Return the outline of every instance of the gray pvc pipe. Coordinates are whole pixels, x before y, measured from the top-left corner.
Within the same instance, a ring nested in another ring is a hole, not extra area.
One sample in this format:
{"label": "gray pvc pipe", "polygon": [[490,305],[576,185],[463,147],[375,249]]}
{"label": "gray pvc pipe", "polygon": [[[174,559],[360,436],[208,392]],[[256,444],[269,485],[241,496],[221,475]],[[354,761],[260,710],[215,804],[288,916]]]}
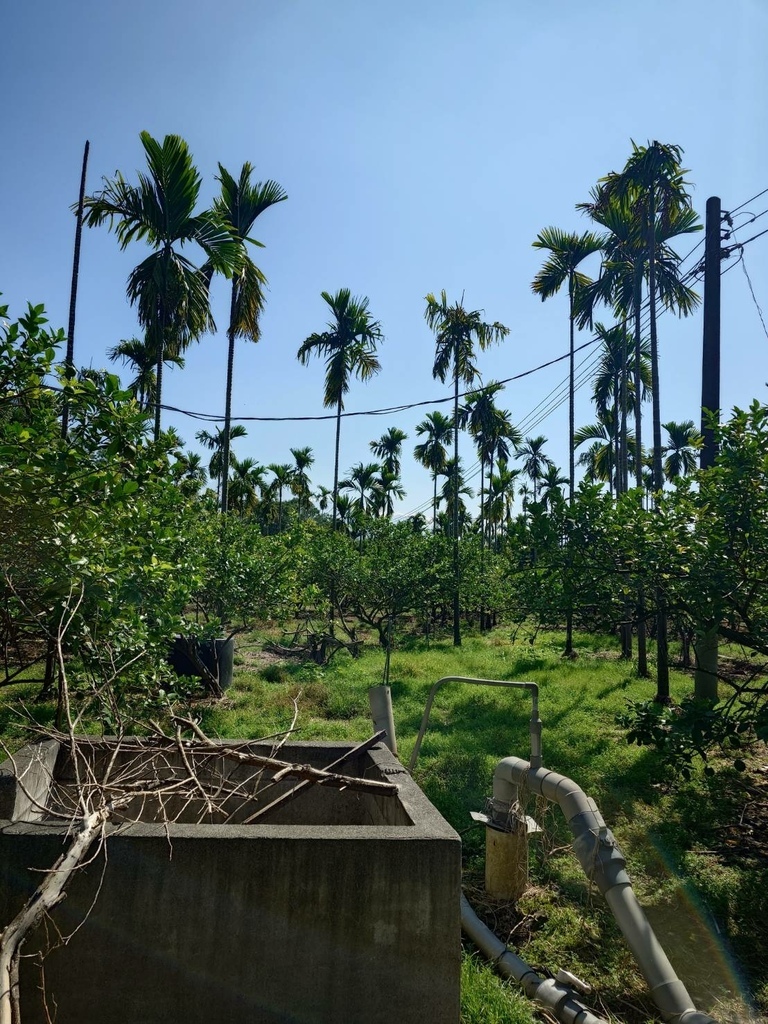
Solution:
{"label": "gray pvc pipe", "polygon": [[542,979],[479,919],[462,893],[461,900],[461,922],[463,931],[504,977],[511,978],[520,983],[527,997],[538,1002],[553,1014],[561,1024],[606,1024],[605,1020],[595,1015],[578,1001],[570,988],[552,979]]}
{"label": "gray pvc pipe", "polygon": [[626,861],[613,835],[607,827],[594,801],[585,794],[576,783],[566,777],[515,757],[509,757],[499,763],[494,774],[493,799],[511,804],[517,802],[519,788],[525,788],[559,805],[565,816],[574,838],[572,844],[577,857],[589,880],[594,881],[605,898],[649,986],[650,991],[663,1017],[674,1024],[715,1024],[713,1018],[696,1010],[684,985],[678,978],[635,896],[626,868]]}
{"label": "gray pvc pipe", "polygon": [[392,753],[397,757],[397,747],[390,687],[386,684],[369,688],[368,693],[374,732],[385,731],[386,735],[384,741]]}

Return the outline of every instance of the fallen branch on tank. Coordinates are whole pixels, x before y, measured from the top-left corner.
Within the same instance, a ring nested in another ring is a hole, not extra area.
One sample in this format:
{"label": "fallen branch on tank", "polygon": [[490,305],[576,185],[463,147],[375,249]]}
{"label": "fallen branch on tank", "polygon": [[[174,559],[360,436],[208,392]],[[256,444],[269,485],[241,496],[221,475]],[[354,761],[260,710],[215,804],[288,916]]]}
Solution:
{"label": "fallen branch on tank", "polygon": [[[394,784],[347,775],[335,770],[373,746],[381,737],[371,737],[325,768],[293,763],[276,756],[289,734],[294,732],[298,714],[297,697],[291,727],[263,739],[238,742],[210,739],[194,719],[171,715],[172,735],[156,722],[148,723],[155,732],[148,737],[120,736],[107,739],[76,735],[65,670],[62,664],[68,732],[36,726],[37,743],[27,746],[25,755],[5,753],[12,768],[3,782],[13,781],[14,787],[0,786],[0,816],[14,823],[53,820],[68,826],[67,847],[0,935],[0,1024],[21,1024],[19,968],[23,944],[40,928],[63,898],[75,873],[97,859],[110,836],[137,822],[154,822],[166,827],[177,822],[226,824],[249,813],[256,799],[278,783],[296,781],[294,786],[244,820],[246,824],[292,799],[308,786],[316,785],[382,796],[395,796],[399,788]],[[270,755],[250,748],[265,741],[272,743]],[[60,944],[67,941],[54,923],[49,932]],[[43,958],[54,947],[50,944],[40,958],[41,984],[44,993]]]}

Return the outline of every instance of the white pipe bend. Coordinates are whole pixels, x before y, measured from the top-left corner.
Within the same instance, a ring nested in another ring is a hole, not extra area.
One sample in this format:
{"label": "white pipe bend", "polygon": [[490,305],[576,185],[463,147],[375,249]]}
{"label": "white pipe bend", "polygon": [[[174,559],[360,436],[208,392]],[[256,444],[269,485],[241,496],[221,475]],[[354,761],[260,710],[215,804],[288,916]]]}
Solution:
{"label": "white pipe bend", "polygon": [[594,881],[605,898],[648,984],[652,996],[664,1018],[674,1024],[715,1024],[713,1018],[696,1010],[684,985],[679,979],[654,933],[634,893],[626,868],[626,861],[613,835],[606,825],[595,802],[586,795],[576,783],[564,776],[515,757],[508,757],[498,763],[494,776],[493,799],[513,804],[517,802],[519,789],[526,789],[560,806],[573,835],[573,849],[589,880]]}

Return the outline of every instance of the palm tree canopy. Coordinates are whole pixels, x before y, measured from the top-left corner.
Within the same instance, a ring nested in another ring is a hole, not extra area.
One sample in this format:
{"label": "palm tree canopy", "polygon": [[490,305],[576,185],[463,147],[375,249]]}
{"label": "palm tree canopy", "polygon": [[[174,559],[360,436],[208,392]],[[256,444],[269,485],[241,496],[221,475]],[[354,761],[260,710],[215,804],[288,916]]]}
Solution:
{"label": "palm tree canopy", "polygon": [[447,447],[453,442],[453,419],[438,410],[427,414],[424,420],[416,426],[416,433],[420,436],[427,434],[426,440],[414,446],[414,456],[418,462],[433,473],[439,473],[443,471],[446,463],[447,455]]}
{"label": "palm tree canopy", "polygon": [[569,483],[569,479],[561,475],[558,467],[551,462],[547,467],[541,478],[541,483],[542,499],[545,505],[550,504],[558,498],[562,498],[561,487]]}
{"label": "palm tree canopy", "polygon": [[465,405],[460,409],[459,420],[460,426],[467,426],[476,444],[481,461],[488,462],[497,458],[508,459],[512,451],[517,449],[522,441],[522,433],[512,424],[509,412],[496,406],[493,398],[504,386],[492,380],[486,387],[465,396]]}
{"label": "palm tree canopy", "polygon": [[[155,372],[156,356],[156,346],[150,338],[141,339],[135,338],[122,340],[106,352],[112,362],[122,360],[123,364],[131,366],[136,375],[130,383],[129,388],[135,397],[144,399],[147,404],[151,404],[155,399],[156,376]],[[164,355],[164,363],[184,368],[184,359],[179,355],[166,351]]]}
{"label": "palm tree canopy", "polygon": [[[287,199],[287,194],[277,182],[270,180],[263,182],[252,182],[253,166],[246,161],[242,167],[239,178],[235,179],[220,162],[217,178],[221,186],[220,194],[214,201],[212,209],[244,248],[246,243],[259,247],[263,244],[250,236],[256,218],[268,208]],[[258,342],[260,335],[259,318],[264,306],[264,292],[267,282],[263,273],[243,251],[240,265],[233,275],[233,298],[229,330],[230,338],[238,337]]]}
{"label": "palm tree canopy", "polygon": [[546,437],[540,435],[534,438],[528,437],[519,448],[515,457],[523,460],[523,470],[533,483],[535,501],[538,493],[538,484],[547,468],[552,465],[551,459],[544,453],[543,448],[548,442]]}
{"label": "palm tree canopy", "polygon": [[[598,322],[593,329],[601,341],[599,360],[592,379],[592,396],[599,413],[604,411],[614,404],[618,405],[620,398],[620,386],[623,369],[623,353],[629,345],[629,338],[625,322],[609,328]],[[640,350],[641,356],[641,389],[640,400],[645,401],[651,391],[650,345],[647,338],[641,340]],[[630,409],[635,406],[635,379],[628,379],[626,383]]]}
{"label": "palm tree canopy", "polygon": [[309,445],[301,448],[291,448],[290,451],[294,459],[296,471],[300,473],[311,467],[315,460],[312,449]]}
{"label": "palm tree canopy", "polygon": [[377,463],[362,464],[362,462],[351,467],[347,479],[341,481],[339,485],[340,489],[357,490],[359,495],[354,504],[364,512],[369,510],[375,503],[375,486],[382,467]]}
{"label": "palm tree canopy", "polygon": [[378,440],[369,442],[369,446],[373,454],[382,460],[384,466],[388,473],[398,476],[401,470],[400,457],[400,452],[403,442],[407,439],[408,435],[397,427],[390,427]]}
{"label": "palm tree canopy", "polygon": [[692,420],[678,422],[670,421],[662,425],[668,436],[668,444],[662,448],[662,455],[665,456],[663,467],[665,476],[670,480],[686,476],[695,471],[699,452],[703,443],[703,439]]}
{"label": "palm tree canopy", "polygon": [[[617,316],[626,316],[632,309],[637,272],[648,281],[647,239],[642,219],[638,214],[636,199],[631,195],[621,195],[599,186],[591,190],[591,202],[577,204],[577,208],[588,214],[594,221],[607,229],[603,249],[604,256],[600,276],[577,295],[577,319],[580,326],[592,325],[592,310],[598,302],[611,306]],[[679,315],[687,316],[698,306],[700,299],[695,290],[680,280],[679,269],[681,258],[669,244],[670,239],[702,229],[697,215],[690,207],[668,209],[665,219],[656,219],[654,231],[657,290],[666,308],[677,311]]]}
{"label": "palm tree canopy", "polygon": [[400,479],[399,474],[388,470],[386,466],[382,466],[380,474],[373,484],[374,492],[374,504],[382,515],[392,517],[394,510],[394,499],[401,500],[407,495]]}
{"label": "palm tree canopy", "polygon": [[208,276],[173,248],[193,241],[203,248],[210,268],[229,277],[239,264],[240,246],[217,214],[210,212],[194,215],[202,180],[194,165],[187,143],[177,135],[167,135],[161,144],[145,131],[140,136],[150,173],[138,172],[139,185],[130,185],[119,172],[114,179],[106,179],[100,193],[84,198],[84,223],[90,227],[108,223],[123,250],[134,240],[144,241],[155,249],[129,276],[127,291],[129,301],[136,306],[140,324],[149,331],[156,332],[164,316],[168,340],[175,340],[177,353],[191,340],[213,327],[208,298]]}
{"label": "palm tree canopy", "polygon": [[324,400],[325,407],[338,407],[343,409],[343,397],[349,391],[350,376],[355,376],[366,382],[382,368],[376,355],[376,346],[383,338],[380,323],[373,319],[368,307],[369,301],[367,297],[352,297],[350,289],[342,288],[334,295],[322,291],[322,297],[329,307],[332,315],[325,332],[312,334],[300,346],[297,357],[302,364],[306,365],[313,354],[326,357],[326,370]]}
{"label": "palm tree canopy", "polygon": [[533,247],[547,250],[550,254],[532,282],[532,289],[543,301],[556,294],[565,283],[571,283],[571,274],[575,291],[585,287],[590,283],[590,278],[576,269],[583,260],[590,255],[601,250],[604,243],[603,236],[587,231],[580,235],[574,232],[566,232],[556,227],[548,227],[539,233],[536,240],[532,243]]}
{"label": "palm tree canopy", "polygon": [[613,195],[632,204],[646,224],[652,211],[655,220],[665,224],[681,209],[690,208],[690,196],[686,188],[685,174],[689,172],[681,166],[682,152],[681,146],[654,141],[642,146],[632,141],[633,152],[628,159],[622,172],[611,172],[601,179],[600,186],[609,198]]}
{"label": "palm tree canopy", "polygon": [[443,289],[439,300],[430,292],[426,297],[425,319],[436,338],[436,353],[433,368],[433,378],[439,378],[443,383],[450,376],[471,385],[478,372],[474,364],[473,341],[483,350],[493,343],[502,341],[509,333],[509,328],[498,322],[487,323],[482,320],[482,310],[466,311],[460,302],[449,305],[446,293]]}

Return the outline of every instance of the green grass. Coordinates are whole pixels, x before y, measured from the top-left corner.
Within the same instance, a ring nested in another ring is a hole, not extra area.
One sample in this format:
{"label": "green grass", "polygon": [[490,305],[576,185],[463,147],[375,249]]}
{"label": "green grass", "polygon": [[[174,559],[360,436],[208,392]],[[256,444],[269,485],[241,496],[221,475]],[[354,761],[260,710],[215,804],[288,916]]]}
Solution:
{"label": "green grass", "polygon": [[[538,682],[545,765],[575,779],[597,802],[628,856],[636,890],[649,908],[666,906],[688,891],[697,894],[700,919],[710,924],[714,912],[738,943],[737,908],[743,904],[744,872],[725,873],[709,855],[688,864],[689,852],[709,842],[706,826],[724,810],[713,801],[712,787],[700,776],[680,789],[670,789],[664,769],[654,751],[628,745],[614,719],[630,699],[645,699],[654,694],[654,682],[637,678],[632,666],[616,658],[614,641],[600,636],[579,636],[577,660],[562,660],[562,637],[550,633],[512,643],[501,630],[489,636],[468,637],[458,650],[447,641],[413,642],[392,655],[390,678],[400,757],[408,761],[431,684],[446,674]],[[569,850],[569,834],[557,808],[531,807],[545,830],[531,845],[531,892],[522,898],[519,909],[541,923],[520,948],[521,955],[544,972],[564,967],[589,981],[612,1012],[630,1022],[650,1019],[655,1011],[632,959],[599,896],[591,890]],[[523,692],[449,684],[437,695],[415,776],[433,803],[463,835],[466,880],[482,884],[484,831],[471,827],[470,811],[481,809],[490,790],[494,766],[502,756],[529,754],[530,698]],[[373,647],[356,660],[343,653],[328,668],[291,664],[239,671],[229,706],[206,709],[203,727],[222,736],[258,736],[288,726],[298,699],[300,738],[364,739],[371,731],[366,690],[382,681],[384,656]],[[464,960],[463,1022],[531,1020],[531,1009],[472,957]],[[689,675],[671,672],[671,695],[679,700],[692,689]],[[700,997],[711,1002],[731,996],[727,977]],[[755,989],[761,990],[760,968],[756,968]]]}
{"label": "green grass", "polygon": [[[741,867],[717,855],[718,829],[734,815],[734,800],[727,769],[710,780],[699,774],[679,788],[672,787],[655,752],[628,745],[614,719],[630,699],[648,699],[655,691],[653,681],[638,679],[631,665],[617,659],[614,640],[598,636],[577,637],[578,659],[562,660],[562,636],[546,634],[512,643],[508,633],[498,630],[488,636],[468,636],[460,649],[445,641],[413,642],[392,654],[390,678],[400,758],[407,761],[415,741],[430,685],[446,674],[538,682],[545,766],[571,777],[596,800],[626,854],[635,889],[648,910],[663,943],[684,949],[692,934],[699,944],[728,938],[744,964],[763,1009],[768,1006],[768,875],[764,865]],[[654,1009],[632,959],[599,895],[591,889],[570,851],[568,831],[558,809],[532,804],[529,810],[545,830],[530,843],[531,888],[520,901],[516,916],[525,924],[515,936],[520,954],[538,971],[555,973],[560,966],[586,979],[596,990],[596,1000],[622,1020],[637,1024],[654,1016]],[[482,893],[484,833],[471,822],[470,811],[482,809],[498,759],[511,754],[528,757],[530,698],[525,692],[450,684],[438,693],[415,775],[426,794],[463,837],[465,879],[475,892]],[[204,730],[214,736],[254,738],[288,728],[298,702],[298,739],[365,739],[371,732],[367,690],[383,681],[384,652],[371,646],[356,660],[342,652],[326,669],[309,664],[260,662],[257,657],[238,657],[234,684],[223,702],[198,707]],[[462,969],[462,1024],[520,1024],[534,1020],[531,1005],[468,950]],[[691,963],[674,964],[706,1011],[717,1002],[732,1005],[738,993],[726,967],[706,978],[687,977]],[[23,734],[9,711],[9,699],[25,692],[23,686],[0,692],[0,732],[15,743]],[[692,689],[690,676],[672,671],[671,694],[679,700]],[[721,1020],[740,1018],[738,1008],[721,1014]]]}

